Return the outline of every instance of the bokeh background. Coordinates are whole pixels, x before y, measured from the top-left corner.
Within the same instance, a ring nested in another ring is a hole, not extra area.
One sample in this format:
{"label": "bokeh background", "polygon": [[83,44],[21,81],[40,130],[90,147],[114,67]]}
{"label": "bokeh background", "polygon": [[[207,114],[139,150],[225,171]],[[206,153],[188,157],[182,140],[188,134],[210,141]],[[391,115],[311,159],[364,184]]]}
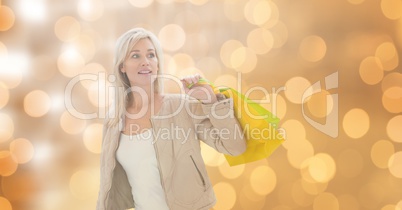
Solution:
{"label": "bokeh background", "polygon": [[[254,87],[262,87],[269,92],[255,91],[249,96],[253,99],[272,99],[272,89],[286,88],[277,94],[276,102],[263,105],[277,114],[287,135],[287,140],[270,158],[230,168],[222,156],[203,144],[202,151],[218,200],[214,209],[251,209],[288,210],[293,209],[336,210],[380,209],[385,210],[402,209],[402,72],[400,63],[402,44],[402,0],[396,0],[196,0],[1,0],[0,5],[0,210],[84,210],[95,209],[99,182],[99,157],[102,127],[102,115],[108,106],[107,88],[110,84],[106,73],[112,69],[114,44],[118,36],[135,26],[141,26],[154,32],[161,40],[165,54],[165,73],[179,77],[197,72],[219,85],[238,87],[243,94]],[[337,133],[331,136],[314,126],[307,119],[326,125],[329,114],[337,114],[331,129]],[[81,113],[95,113],[94,119],[79,119],[67,110],[65,105],[70,99],[73,107]],[[323,89],[302,101],[303,93],[318,81]],[[96,79],[77,82],[66,93],[67,85],[84,74],[92,74]],[[338,80],[332,80],[337,88],[326,90],[325,77],[338,73]],[[177,86],[166,87],[167,92],[177,91]]]}

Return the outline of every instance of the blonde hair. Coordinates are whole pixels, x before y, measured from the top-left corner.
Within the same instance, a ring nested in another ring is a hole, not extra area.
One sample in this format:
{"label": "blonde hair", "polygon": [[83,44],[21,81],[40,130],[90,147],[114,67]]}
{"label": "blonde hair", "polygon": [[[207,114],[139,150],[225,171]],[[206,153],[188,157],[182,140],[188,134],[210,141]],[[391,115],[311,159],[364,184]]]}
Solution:
{"label": "blonde hair", "polygon": [[[158,69],[157,76],[161,75],[163,71],[163,51],[159,41],[153,33],[142,28],[133,28],[122,35],[118,38],[116,43],[115,50],[113,73],[116,77],[115,85],[117,89],[116,93],[115,102],[109,112],[109,116],[108,125],[110,126],[115,125],[119,123],[120,117],[124,114],[126,109],[128,105],[133,100],[131,94],[127,94],[127,90],[132,87],[130,87],[130,83],[127,76],[121,71],[121,69],[125,60],[128,56],[132,48],[142,39],[149,39],[155,48],[156,54],[158,61]],[[157,77],[154,82],[154,93],[162,93],[163,85],[161,80]],[[115,117],[110,117],[112,111],[114,116]]]}

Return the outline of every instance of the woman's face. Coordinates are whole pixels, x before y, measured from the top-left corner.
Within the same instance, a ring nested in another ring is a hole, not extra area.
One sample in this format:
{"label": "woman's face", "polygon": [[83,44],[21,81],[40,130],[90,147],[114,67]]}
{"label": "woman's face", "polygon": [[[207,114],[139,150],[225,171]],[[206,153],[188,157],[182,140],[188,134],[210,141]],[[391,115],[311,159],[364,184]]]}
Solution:
{"label": "woman's face", "polygon": [[138,41],[133,47],[130,52],[128,56],[123,63],[123,67],[121,69],[122,72],[126,74],[130,82],[130,86],[149,86],[155,81],[156,77],[152,77],[152,75],[157,75],[158,67],[158,60],[156,56],[155,48],[152,43],[147,37]]}

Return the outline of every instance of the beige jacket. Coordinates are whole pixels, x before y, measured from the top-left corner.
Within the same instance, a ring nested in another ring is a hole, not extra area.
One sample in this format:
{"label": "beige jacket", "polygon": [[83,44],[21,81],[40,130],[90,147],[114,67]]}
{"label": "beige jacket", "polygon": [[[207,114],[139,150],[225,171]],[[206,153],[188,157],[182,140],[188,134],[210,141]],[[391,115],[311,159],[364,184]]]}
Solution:
{"label": "beige jacket", "polygon": [[[198,210],[208,209],[214,206],[217,201],[200,152],[200,140],[222,153],[232,155],[238,155],[244,152],[246,148],[245,140],[241,128],[233,114],[233,99],[225,99],[215,103],[206,105],[179,94],[165,95],[160,111],[151,120],[155,140],[154,147],[156,152],[162,186],[165,193],[168,205],[171,210]],[[135,207],[135,202],[132,197],[131,188],[125,172],[116,159],[116,152],[118,145],[122,125],[111,127],[104,127],[101,157],[101,173],[100,190],[97,205],[97,210],[123,210]]]}

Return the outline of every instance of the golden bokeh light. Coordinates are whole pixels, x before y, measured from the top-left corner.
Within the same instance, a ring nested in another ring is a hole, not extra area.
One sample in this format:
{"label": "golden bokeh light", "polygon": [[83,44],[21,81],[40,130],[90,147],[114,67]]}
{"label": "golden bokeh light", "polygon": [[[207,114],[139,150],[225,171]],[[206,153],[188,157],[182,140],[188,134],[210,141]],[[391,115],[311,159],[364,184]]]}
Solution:
{"label": "golden bokeh light", "polygon": [[386,42],[378,46],[375,53],[375,57],[379,58],[379,59],[381,62],[383,69],[386,71],[394,70],[399,64],[399,60],[398,53],[393,43],[389,42]]}
{"label": "golden bokeh light", "polygon": [[328,182],[334,178],[337,169],[335,162],[331,156],[325,153],[320,153],[306,160],[307,162],[308,171],[313,179],[317,182]]}
{"label": "golden bokeh light", "polygon": [[103,125],[99,123],[96,123],[88,125],[83,134],[83,138],[84,144],[87,150],[91,152],[96,154],[100,154],[101,150],[102,142],[102,135]]}
{"label": "golden bokeh light", "polygon": [[[278,94],[271,94],[270,103],[264,103],[260,105],[262,106],[272,113],[274,115],[280,119],[282,119],[285,117],[287,110],[287,105],[285,100],[284,97]],[[268,100],[265,98],[261,99],[264,100]]]}
{"label": "golden bokeh light", "polygon": [[237,84],[241,82],[242,81],[238,81],[238,79],[234,76],[228,74],[224,74],[216,78],[216,80],[212,82],[217,86],[221,86],[235,88],[239,86],[239,84]]}
{"label": "golden bokeh light", "polygon": [[99,179],[98,174],[94,172],[89,170],[77,170],[70,178],[69,184],[70,188],[70,191],[74,197],[80,200],[84,200],[92,197],[97,194],[97,193],[99,189]]}
{"label": "golden bokeh light", "polygon": [[253,50],[249,48],[245,47],[241,47],[237,49],[231,54],[230,62],[231,60],[231,65],[236,71],[244,73],[248,73],[254,70],[257,64],[257,57]]}
{"label": "golden bokeh light", "polygon": [[199,35],[203,36],[203,33],[200,33],[201,28],[202,28],[200,16],[192,10],[185,10],[185,11],[178,13],[175,17],[175,23],[181,26],[186,33],[190,35]]}
{"label": "golden bokeh light", "polygon": [[[87,89],[89,89],[94,83],[98,84],[99,80],[100,76],[101,78],[101,73],[104,73],[106,76],[106,71],[104,67],[101,64],[97,63],[90,63],[86,65],[83,67],[82,72],[79,76],[80,78],[80,83]],[[93,80],[85,79],[89,76],[92,77],[99,79],[97,81]]]}
{"label": "golden bokeh light", "polygon": [[372,146],[371,151],[371,158],[373,163],[379,168],[383,169],[388,168],[388,162],[390,158],[395,151],[394,145],[390,141],[386,140],[379,140]]}
{"label": "golden bokeh light", "polygon": [[314,200],[313,206],[313,210],[323,210],[321,209],[330,210],[339,210],[339,203],[337,197],[331,193],[327,192],[326,192],[317,196]]}
{"label": "golden bokeh light", "polygon": [[229,165],[225,160],[219,167],[219,171],[222,175],[224,177],[228,179],[235,179],[241,176],[245,170],[245,166],[243,165],[229,166]]}
{"label": "golden bokeh light", "polygon": [[26,139],[22,138],[20,138],[13,140],[10,144],[10,151],[13,156],[14,154],[15,159],[18,164],[24,164],[30,161],[33,157],[35,152],[34,147],[30,141]]}
{"label": "golden bokeh light", "polygon": [[8,199],[0,196],[0,209],[5,210],[12,210],[12,206]]}
{"label": "golden bokeh light", "polygon": [[213,186],[214,191],[216,195],[217,201],[216,206],[215,204],[214,209],[219,209],[226,210],[233,209],[234,204],[235,205],[237,197],[236,192],[234,188],[231,184],[224,182],[219,182]]}
{"label": "golden bokeh light", "polygon": [[72,50],[73,49],[76,49],[79,54],[83,56],[84,61],[90,61],[94,56],[96,52],[96,48],[95,43],[91,36],[84,34],[82,34],[75,39],[71,45]]}
{"label": "golden bokeh light", "polygon": [[334,105],[334,101],[331,95],[328,91],[324,90],[321,90],[321,91],[310,96],[306,99],[307,101],[307,107],[310,113],[314,116],[318,118],[323,118],[325,117],[332,112]]}
{"label": "golden bokeh light", "polygon": [[356,139],[363,137],[368,131],[370,127],[370,120],[369,116],[366,111],[363,110],[358,108],[356,108],[349,110],[344,116],[342,125],[345,132],[349,137]]}
{"label": "golden bokeh light", "polygon": [[59,40],[66,42],[70,42],[72,41],[78,37],[81,31],[81,26],[78,20],[77,21],[74,17],[68,16],[64,16],[57,20],[55,24],[54,29],[55,34]]}
{"label": "golden bokeh light", "polygon": [[95,21],[101,18],[104,12],[104,6],[103,1],[99,0],[79,0],[77,8],[78,13],[81,18],[87,21]]}
{"label": "golden bokeh light", "polygon": [[6,106],[9,100],[10,94],[9,95],[9,91],[8,89],[4,83],[0,82],[0,109],[1,109]]}
{"label": "golden bokeh light", "polygon": [[227,18],[232,21],[236,21],[234,22],[240,21],[244,19],[244,12],[243,14],[245,4],[247,3],[247,0],[240,0],[236,1],[230,0],[225,0],[224,3],[224,13]]}
{"label": "golden bokeh light", "polygon": [[266,200],[265,196],[262,196],[255,193],[251,187],[250,184],[245,184],[244,186],[243,184],[241,191],[239,191],[238,202],[239,200],[240,205],[242,208],[243,209],[253,208],[254,209],[259,210],[263,209],[266,202]]}
{"label": "golden bokeh light", "polygon": [[84,58],[74,49],[69,49],[65,51],[58,57],[57,61],[57,65],[59,70],[61,74],[67,77],[73,77],[78,75],[82,70],[85,64]]}
{"label": "golden bokeh light", "polygon": [[267,195],[272,192],[275,188],[277,183],[276,173],[268,166],[259,166],[252,170],[249,181],[252,188],[257,194],[262,195]]}
{"label": "golden bokeh light", "polygon": [[13,10],[9,7],[1,5],[0,6],[0,31],[6,31],[10,29],[14,25],[15,21],[15,16]]}
{"label": "golden bokeh light", "polygon": [[323,59],[327,51],[327,47],[326,43],[323,38],[319,36],[313,35],[314,36],[309,36],[304,38],[301,43],[299,49],[299,53],[303,59],[309,62],[317,62]]}
{"label": "golden bokeh light", "polygon": [[109,87],[111,86],[109,82],[107,82],[104,78],[100,78],[95,82],[92,83],[88,89],[87,95],[92,105],[96,106],[97,107],[105,107],[110,104],[107,104],[108,94],[113,94],[113,92],[108,92]]}
{"label": "golden bokeh light", "polygon": [[392,87],[398,87],[402,88],[402,74],[397,72],[393,72],[388,74],[383,78],[381,85],[383,93],[384,92],[388,89]]}
{"label": "golden bokeh light", "polygon": [[299,206],[306,207],[310,206],[313,202],[314,200],[314,196],[307,194],[303,188],[302,184],[302,180],[299,180],[294,183],[292,188],[291,195],[293,199]]}
{"label": "golden bokeh light", "polygon": [[268,29],[270,29],[270,30],[280,22],[280,20],[279,15],[280,17],[278,6],[272,1],[266,1],[269,5],[271,12],[270,17],[261,27]]}
{"label": "golden bokeh light", "polygon": [[84,129],[86,125],[86,121],[81,119],[79,119],[71,115],[68,111],[64,111],[60,118],[60,125],[63,130],[68,134],[76,134],[81,133]]}
{"label": "golden bokeh light", "polygon": [[402,210],[402,200],[400,200],[396,205],[396,209],[394,210]]}
{"label": "golden bokeh light", "polygon": [[388,112],[393,113],[398,113],[402,112],[402,87],[391,87],[384,91],[382,98],[382,103],[384,107]]}
{"label": "golden bokeh light", "polygon": [[268,21],[270,19],[271,15],[271,5],[267,2],[269,1],[259,0],[252,0],[247,2],[244,8],[244,15],[247,21],[252,24],[257,25],[262,25]]}
{"label": "golden bokeh light", "polygon": [[5,151],[0,151],[0,175],[4,177],[7,176],[9,176],[15,173],[18,167],[18,164],[15,158],[11,152],[9,151],[7,151],[3,150]]}
{"label": "golden bokeh light", "polygon": [[381,9],[383,13],[385,16],[386,17],[392,20],[396,20],[402,17],[402,2],[398,0],[381,0]]}
{"label": "golden bokeh light", "polygon": [[[186,69],[193,68],[194,68],[195,65],[194,60],[190,55],[183,53],[177,53],[179,54],[175,54],[172,58],[176,69],[175,68],[176,75],[177,77],[179,73],[180,75],[180,72]],[[187,74],[186,76],[188,76]]]}
{"label": "golden bokeh light", "polygon": [[389,137],[392,141],[402,143],[402,132],[401,128],[402,122],[402,115],[398,115],[389,120],[388,124],[387,122],[386,130]]}
{"label": "golden bokeh light", "polygon": [[7,51],[9,52],[0,56],[0,81],[4,83],[7,87],[9,89],[13,89],[17,87],[21,84],[23,77],[27,72],[30,67],[30,60],[27,53],[15,52]]}
{"label": "golden bokeh light", "polygon": [[274,27],[269,30],[271,31],[274,41],[273,48],[281,48],[287,41],[289,37],[289,34],[287,26],[282,22],[280,21],[278,21]]}
{"label": "golden bokeh light", "polygon": [[388,168],[391,174],[396,177],[398,178],[402,178],[402,151],[401,151],[394,153],[389,159],[388,164]]}
{"label": "golden bokeh light", "polygon": [[39,55],[34,58],[32,65],[32,72],[35,79],[41,81],[47,81],[51,79],[55,76],[56,70],[55,72],[56,63],[55,59],[48,55]]}
{"label": "golden bokeh light", "polygon": [[159,31],[158,37],[164,50],[169,51],[176,51],[180,49],[184,44],[186,40],[186,34],[182,28],[182,27],[176,24],[170,24],[165,26]]}
{"label": "golden bokeh light", "polygon": [[134,6],[134,7],[143,8],[149,7],[153,2],[153,0],[129,0],[130,4]]}
{"label": "golden bokeh light", "polygon": [[[302,77],[293,77],[286,82],[285,87],[286,88],[284,92],[287,99],[291,102],[297,104],[301,104],[303,100],[303,95],[308,89],[311,85],[311,84],[306,78]],[[306,94],[309,95],[311,94]]]}
{"label": "golden bokeh light", "polygon": [[360,205],[358,201],[355,196],[354,196],[350,194],[342,194],[344,195],[337,196],[339,204],[339,209],[344,210],[353,210],[360,209]]}
{"label": "golden bokeh light", "polygon": [[206,165],[212,167],[217,167],[221,165],[226,161],[223,155],[222,154],[217,152],[216,150],[202,142],[201,145],[201,154]]}
{"label": "golden bokeh light", "polygon": [[382,206],[381,210],[401,210],[399,209],[394,205],[387,205],[383,207]]}
{"label": "golden bokeh light", "polygon": [[0,58],[4,58],[8,56],[8,50],[6,46],[0,41]]}
{"label": "golden bokeh light", "polygon": [[301,139],[300,137],[300,139],[296,141],[292,141],[292,143],[287,145],[287,157],[290,164],[295,168],[300,169],[302,165],[302,164],[305,160],[314,156],[314,149],[311,143],[307,140]]}
{"label": "golden bokeh light", "polygon": [[200,6],[205,4],[210,0],[189,0],[189,2],[195,5]]}
{"label": "golden bokeh light", "polygon": [[370,56],[369,56],[362,61],[360,65],[359,71],[361,79],[367,84],[372,85],[379,83],[383,78],[384,74],[382,65],[380,59],[376,57]]}
{"label": "golden bokeh light", "polygon": [[238,49],[243,47],[243,45],[240,41],[236,40],[227,40],[221,47],[220,52],[220,56],[221,60],[226,67],[230,68],[234,68],[232,65],[232,53]]}
{"label": "golden bokeh light", "polygon": [[51,100],[47,93],[41,90],[33,90],[26,95],[24,99],[24,110],[29,116],[34,117],[41,117],[49,112],[49,111],[51,107]]}
{"label": "golden bokeh light", "polygon": [[0,143],[2,143],[8,140],[13,136],[14,130],[14,123],[12,119],[9,115],[2,113],[0,113]]}
{"label": "golden bokeh light", "polygon": [[339,174],[345,177],[350,178],[356,177],[360,175],[364,167],[364,161],[362,155],[357,151],[352,149],[349,149],[342,151],[339,155],[336,162],[337,163],[337,167]]}
{"label": "golden bokeh light", "polygon": [[206,57],[202,58],[194,65],[203,72],[207,79],[208,78],[217,78],[220,74],[221,76],[222,69],[221,65],[217,59],[212,57]]}
{"label": "golden bokeh light", "polygon": [[323,183],[317,182],[312,182],[305,180],[307,179],[302,178],[301,180],[301,184],[304,191],[309,194],[312,195],[317,195],[323,192],[327,189],[328,185],[328,183],[327,182]]}
{"label": "golden bokeh light", "polygon": [[300,121],[292,119],[291,119],[282,123],[281,129],[282,127],[286,132],[286,141],[282,143],[282,147],[283,146],[287,149],[293,145],[297,145],[301,144],[298,142],[303,141],[301,142],[302,144],[305,140],[306,136],[306,131],[304,126]]}
{"label": "golden bokeh light", "polygon": [[263,28],[257,28],[250,32],[247,37],[247,46],[253,50],[256,54],[264,54],[269,52],[272,48],[274,44],[274,40],[273,36],[270,31],[267,30]]}

